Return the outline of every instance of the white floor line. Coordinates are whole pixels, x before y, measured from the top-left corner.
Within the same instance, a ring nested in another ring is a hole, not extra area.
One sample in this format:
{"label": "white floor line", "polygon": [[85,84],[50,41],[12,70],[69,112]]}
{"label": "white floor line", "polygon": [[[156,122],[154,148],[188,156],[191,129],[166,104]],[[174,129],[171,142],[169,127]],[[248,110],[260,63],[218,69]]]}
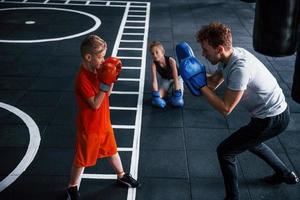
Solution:
{"label": "white floor line", "polygon": [[137,6],[131,5],[131,8],[146,8],[146,6]]}
{"label": "white floor line", "polygon": [[126,2],[124,3],[122,3],[118,4],[112,1],[110,5],[110,6],[114,7],[112,6],[121,6],[125,7],[126,6]]}
{"label": "white floor line", "polygon": [[134,95],[138,95],[139,93],[140,92],[130,91],[112,91],[112,94],[125,94],[125,95],[129,94]]}
{"label": "white floor line", "polygon": [[125,59],[130,60],[140,60],[143,58],[141,57],[135,57],[121,56],[116,56],[121,59],[123,59],[127,60]]}
{"label": "white floor line", "polygon": [[143,49],[141,48],[128,48],[120,47],[122,48],[118,48],[118,50],[122,50],[135,51],[140,51]]}
{"label": "white floor line", "polygon": [[115,129],[135,129],[135,126],[133,125],[113,125],[111,126]]}
{"label": "white floor line", "polygon": [[[114,47],[113,52],[113,56],[116,56],[118,52],[119,49],[120,51],[120,43],[125,41],[134,42],[139,42],[141,41],[131,40],[121,40],[122,36],[121,34],[118,34]],[[125,26],[127,18],[130,5],[130,4],[131,3],[127,2],[126,8],[124,12],[123,18],[119,29],[119,33],[120,33],[122,29],[122,35],[124,31],[124,30],[126,26]],[[113,124],[113,128],[132,129],[134,130],[134,134],[136,134],[136,130],[137,126],[136,123],[134,126],[114,125]],[[123,150],[130,151],[131,151],[133,155],[133,151],[137,151],[136,150],[135,148],[118,148],[119,151]],[[113,94],[129,94],[129,92],[113,91]],[[117,56],[121,59],[136,59],[138,58],[136,57],[128,57],[120,56],[122,57]],[[119,81],[130,81],[128,80],[135,81],[139,81],[136,79],[130,79],[120,78]],[[127,200],[135,200],[135,198],[134,199],[131,197],[136,197],[134,196],[136,195],[127,195]],[[139,99],[140,94],[137,92],[132,93],[131,91],[131,94],[137,94]],[[131,189],[128,189],[128,194],[132,194]],[[137,110],[137,114],[139,112],[136,107],[133,109]],[[137,166],[134,166],[134,168],[137,168]],[[136,117],[138,116],[136,113]],[[132,169],[132,165],[131,163],[131,167]],[[132,174],[131,170],[130,173]],[[145,42],[143,41],[142,41],[140,42]],[[139,58],[138,59],[142,59],[140,58]]]}
{"label": "white floor line", "polygon": [[1,40],[0,38],[0,42],[7,43],[37,43],[54,41],[58,41],[75,38],[80,36],[85,35],[92,32],[96,30],[100,27],[101,23],[101,20],[97,17],[88,13],[82,11],[69,9],[62,8],[50,7],[38,6],[40,7],[22,7],[4,8],[0,9],[1,11],[4,10],[52,10],[59,11],[70,12],[79,14],[87,16],[94,20],[95,24],[90,28],[89,29],[82,32],[77,33],[56,38],[44,38],[29,40]]}
{"label": "white floor line", "polygon": [[130,29],[143,29],[146,27],[142,26],[126,26],[123,28]]}
{"label": "white floor line", "polygon": [[0,182],[0,192],[2,191],[14,182],[27,168],[31,163],[36,155],[37,151],[38,151],[41,139],[40,134],[39,128],[31,117],[22,111],[15,107],[7,104],[5,103],[0,102],[0,107],[16,115],[24,122],[28,129],[29,133],[29,143],[26,152],[24,156],[20,162],[12,172]]}
{"label": "white floor line", "polygon": [[[143,41],[144,41],[143,46],[143,50],[142,59],[143,57],[141,64],[140,77],[141,79],[139,87],[139,93],[137,106],[138,108],[137,112],[135,125],[136,125],[134,136],[133,144],[133,148],[131,160],[130,173],[131,173],[133,177],[138,177],[138,165],[139,161],[140,145],[141,129],[142,119],[143,97],[144,89],[145,75],[147,47],[148,33],[149,29],[150,7],[150,3],[148,2],[147,4],[145,30],[144,34],[145,33]],[[136,189],[128,189],[127,200],[135,200],[136,198]]]}
{"label": "white floor line", "polygon": [[117,148],[119,152],[129,152],[133,151],[133,148],[117,147],[119,148]]}
{"label": "white floor line", "polygon": [[115,42],[113,49],[112,56],[116,56],[118,51],[118,47],[119,48],[123,32],[124,32],[124,29],[128,13],[129,9],[128,2],[124,12],[123,16],[118,32]]}
{"label": "white floor line", "polygon": [[137,108],[135,107],[120,107],[110,106],[110,109],[113,110],[137,110]]}
{"label": "white floor line", "polygon": [[145,13],[147,11],[139,10],[131,10],[128,12],[141,13]]}
{"label": "white floor line", "polygon": [[117,175],[115,174],[82,174],[82,178],[87,179],[106,179],[113,180],[117,179]]}
{"label": "white floor line", "polygon": [[[90,0],[90,3],[87,5],[79,3],[77,2],[85,2],[86,4],[86,0],[70,0],[58,2],[59,1],[53,2],[52,2],[49,0],[47,0],[43,2],[36,2],[32,1],[24,0],[24,2],[19,1],[15,0],[16,1],[10,0],[11,1],[0,0],[0,3],[8,3],[12,4],[16,3],[29,4],[33,5],[34,4],[38,5],[42,4],[53,5],[61,5],[80,6],[84,6],[82,5],[94,7],[96,6],[101,7],[107,6],[105,7],[122,7],[122,8],[126,7],[126,2],[122,1],[120,1],[120,4],[112,4],[108,1],[94,1]],[[115,0],[114,3],[116,2]]]}
{"label": "white floor line", "polygon": [[[102,0],[89,0],[92,2],[98,2],[103,3],[101,2],[105,3],[109,2],[110,4],[114,3],[115,4],[119,3],[120,4],[124,4],[123,8],[125,5],[126,7],[127,1],[121,1],[123,0],[118,1],[114,1]],[[134,5],[137,6],[145,6],[146,4],[146,2],[143,2],[135,1],[132,3],[137,4],[142,4],[140,5]],[[71,0],[74,1],[80,2],[84,2],[87,0]]]}
{"label": "white floor line", "polygon": [[120,40],[120,42],[134,43],[142,43],[145,41],[141,40]]}
{"label": "white floor line", "polygon": [[127,20],[127,23],[145,23],[145,21],[135,20]]}
{"label": "white floor line", "polygon": [[134,14],[130,14],[132,15],[128,15],[128,17],[135,17],[140,18],[138,17],[142,18],[146,18],[146,15]]}
{"label": "white floor line", "polygon": [[141,36],[142,35],[143,37],[144,33],[123,33],[123,35],[132,35],[136,36],[140,35]]}
{"label": "white floor line", "polygon": [[122,70],[140,70],[142,68],[140,67],[122,67]]}
{"label": "white floor line", "polygon": [[141,79],[133,78],[118,78],[118,81],[124,81],[135,82],[139,82],[140,80]]}

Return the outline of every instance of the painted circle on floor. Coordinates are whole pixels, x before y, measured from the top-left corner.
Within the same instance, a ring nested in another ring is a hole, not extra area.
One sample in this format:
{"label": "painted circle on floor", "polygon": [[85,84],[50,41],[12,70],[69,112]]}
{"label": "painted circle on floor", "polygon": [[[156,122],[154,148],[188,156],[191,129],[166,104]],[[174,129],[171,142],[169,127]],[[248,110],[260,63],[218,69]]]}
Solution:
{"label": "painted circle on floor", "polygon": [[0,9],[0,25],[1,29],[0,38],[0,42],[5,43],[34,43],[58,41],[75,38],[92,32],[98,29],[101,24],[101,20],[97,17],[91,14],[82,11],[62,8],[46,7],[15,7],[11,8],[4,8]]}
{"label": "painted circle on floor", "polygon": [[0,102],[0,108],[2,108],[14,114],[20,118],[26,125],[29,131],[29,142],[26,153],[22,159],[12,172],[0,182],[0,192],[2,191],[15,181],[27,168],[33,160],[39,148],[41,137],[40,139],[40,135],[39,128],[31,117],[19,109],[15,107],[5,103]]}

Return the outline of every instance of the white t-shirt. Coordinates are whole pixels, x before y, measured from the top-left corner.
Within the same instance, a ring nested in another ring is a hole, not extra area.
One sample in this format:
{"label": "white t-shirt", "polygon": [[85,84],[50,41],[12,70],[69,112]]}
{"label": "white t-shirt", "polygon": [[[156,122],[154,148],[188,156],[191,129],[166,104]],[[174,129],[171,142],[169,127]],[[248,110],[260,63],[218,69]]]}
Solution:
{"label": "white t-shirt", "polygon": [[256,57],[246,50],[242,48],[233,48],[233,53],[227,65],[225,67],[223,63],[218,64],[218,71],[222,72],[224,79],[224,83],[228,89],[237,91],[244,90],[244,93],[240,101],[240,102],[250,114],[251,117],[260,118],[264,118],[273,116],[277,115],[281,113],[286,109],[287,105],[284,95],[281,89],[273,75],[270,72]]}

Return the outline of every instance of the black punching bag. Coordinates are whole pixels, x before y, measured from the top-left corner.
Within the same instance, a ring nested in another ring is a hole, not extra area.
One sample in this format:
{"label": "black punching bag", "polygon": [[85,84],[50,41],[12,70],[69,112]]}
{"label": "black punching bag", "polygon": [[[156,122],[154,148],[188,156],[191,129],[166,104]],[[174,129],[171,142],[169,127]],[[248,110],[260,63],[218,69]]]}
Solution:
{"label": "black punching bag", "polygon": [[291,95],[293,100],[298,103],[300,104],[300,40],[300,28],[299,26],[298,39],[298,45],[296,59],[294,71],[293,82]]}
{"label": "black punching bag", "polygon": [[299,7],[299,0],[256,0],[255,16],[253,32],[253,45],[255,50],[260,53],[270,56],[285,56],[293,54],[296,50],[297,32],[297,26]]}

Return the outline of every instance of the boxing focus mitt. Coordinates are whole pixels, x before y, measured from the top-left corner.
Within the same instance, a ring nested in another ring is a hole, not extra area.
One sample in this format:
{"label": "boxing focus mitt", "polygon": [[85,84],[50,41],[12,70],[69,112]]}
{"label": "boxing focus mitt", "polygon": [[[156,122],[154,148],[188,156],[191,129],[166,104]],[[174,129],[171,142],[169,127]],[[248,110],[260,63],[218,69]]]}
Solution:
{"label": "boxing focus mitt", "polygon": [[179,67],[180,74],[191,93],[196,96],[200,96],[202,94],[201,93],[200,89],[205,86],[207,85],[206,72],[205,66],[196,59],[193,52],[191,48],[188,44],[184,42],[185,43],[181,43],[176,46],[176,53],[178,61],[180,60]]}
{"label": "boxing focus mitt", "polygon": [[191,48],[186,42],[183,42],[177,45],[176,46],[176,54],[179,65],[183,59],[190,57],[195,57],[193,52]]}
{"label": "boxing focus mitt", "polygon": [[180,64],[180,68],[179,68],[181,76],[186,84],[191,93],[196,96],[200,96],[202,94],[201,93],[200,89],[205,86],[207,85],[206,72],[205,66],[201,63],[194,57],[190,57],[183,60]]}

